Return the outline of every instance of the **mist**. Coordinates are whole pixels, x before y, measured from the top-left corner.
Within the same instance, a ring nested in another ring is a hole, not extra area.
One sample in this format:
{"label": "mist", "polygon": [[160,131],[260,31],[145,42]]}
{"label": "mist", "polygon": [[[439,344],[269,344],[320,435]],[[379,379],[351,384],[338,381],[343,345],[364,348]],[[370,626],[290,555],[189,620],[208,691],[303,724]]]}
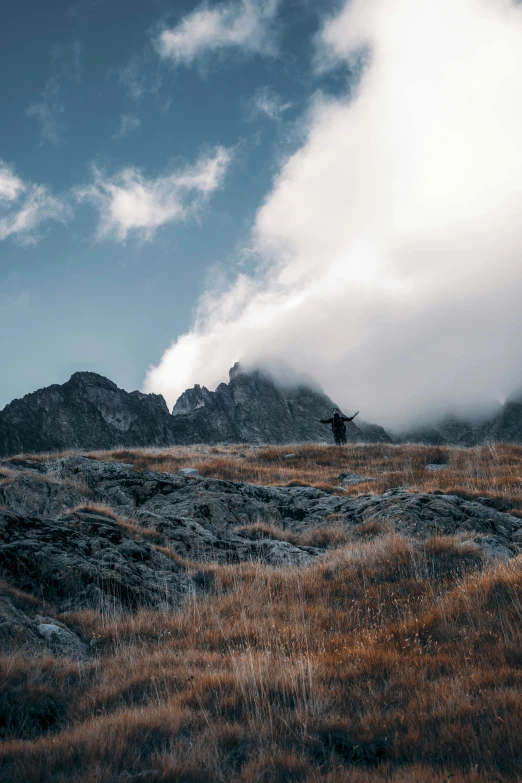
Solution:
{"label": "mist", "polygon": [[212,388],[225,379],[237,359],[247,366],[288,366],[288,372],[311,376],[343,409],[360,408],[362,418],[396,429],[452,412],[475,417],[522,385],[520,353],[522,330],[522,8],[509,0],[352,0],[324,25],[316,40],[317,70],[335,68],[367,51],[365,69],[355,93],[348,84],[344,98],[315,94],[306,119],[305,143],[284,163],[256,217],[250,244],[260,258],[257,274],[241,275],[224,291],[203,295],[191,330],[177,338],[145,378],[144,389],[163,394],[171,406],[186,388],[198,383]]}

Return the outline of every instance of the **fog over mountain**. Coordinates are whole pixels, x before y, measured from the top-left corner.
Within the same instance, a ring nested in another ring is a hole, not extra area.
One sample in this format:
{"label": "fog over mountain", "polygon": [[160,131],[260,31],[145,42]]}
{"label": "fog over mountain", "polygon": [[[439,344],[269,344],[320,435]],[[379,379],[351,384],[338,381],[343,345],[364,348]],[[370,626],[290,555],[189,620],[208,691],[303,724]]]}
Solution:
{"label": "fog over mountain", "polygon": [[240,274],[226,291],[205,293],[191,330],[176,340],[146,377],[144,390],[164,394],[170,406],[186,388],[198,383],[212,388],[227,377],[228,368],[239,359],[245,366],[284,364],[319,380],[326,393],[347,408],[360,407],[366,419],[396,428],[452,410],[468,414],[487,408],[493,398],[503,399],[521,385],[522,287],[522,146],[519,141],[522,124],[522,7],[508,0],[351,0],[325,24],[317,40],[317,71],[364,63],[357,90],[347,86],[345,96],[331,97],[317,92],[310,107],[303,144],[283,165],[257,214],[250,245],[260,256],[256,274]]}

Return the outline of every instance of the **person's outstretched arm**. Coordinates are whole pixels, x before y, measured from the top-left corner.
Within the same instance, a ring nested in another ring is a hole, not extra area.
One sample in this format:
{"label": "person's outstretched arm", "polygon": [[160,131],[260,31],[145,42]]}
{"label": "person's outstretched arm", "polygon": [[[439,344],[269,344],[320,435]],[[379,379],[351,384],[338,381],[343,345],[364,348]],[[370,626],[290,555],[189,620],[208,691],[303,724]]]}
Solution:
{"label": "person's outstretched arm", "polygon": [[321,423],[325,424],[329,424],[333,423],[333,418],[330,418],[326,420],[321,420],[314,417],[315,419]]}
{"label": "person's outstretched arm", "polygon": [[351,417],[344,417],[343,415],[343,421],[351,421],[358,415],[359,411],[358,411]]}

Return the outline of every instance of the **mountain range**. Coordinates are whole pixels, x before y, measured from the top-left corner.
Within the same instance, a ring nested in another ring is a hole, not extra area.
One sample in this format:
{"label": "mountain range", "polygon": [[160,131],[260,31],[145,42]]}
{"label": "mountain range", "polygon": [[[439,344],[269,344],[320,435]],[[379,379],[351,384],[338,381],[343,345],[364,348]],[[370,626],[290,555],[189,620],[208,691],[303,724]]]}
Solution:
{"label": "mountain range", "polygon": [[[259,370],[245,371],[237,362],[230,371],[229,382],[220,384],[214,392],[197,385],[181,394],[171,413],[162,395],[123,391],[110,380],[92,372],[76,372],[65,384],[55,384],[14,400],[0,412],[0,456],[4,457],[19,453],[55,452],[67,450],[112,449],[120,447],[165,447],[177,445],[232,443],[271,444],[333,441],[329,427],[316,420],[330,417],[334,402],[319,389],[300,384],[285,386],[278,384],[269,373]],[[391,437],[381,426],[360,421],[347,423],[347,441],[352,442],[385,443],[400,442],[419,442],[441,445],[471,446],[488,441],[522,443],[522,400],[513,400],[506,403],[492,419],[479,425],[455,418],[446,418],[440,423]]]}

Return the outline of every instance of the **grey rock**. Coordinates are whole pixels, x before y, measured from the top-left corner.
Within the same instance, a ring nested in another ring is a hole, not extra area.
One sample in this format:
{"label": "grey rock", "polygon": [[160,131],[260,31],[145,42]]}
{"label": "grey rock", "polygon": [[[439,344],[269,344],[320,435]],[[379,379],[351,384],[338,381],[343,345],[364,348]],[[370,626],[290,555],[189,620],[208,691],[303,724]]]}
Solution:
{"label": "grey rock", "polygon": [[363,434],[366,442],[388,444],[392,442],[390,435],[386,432],[384,428],[376,424],[367,423],[363,420],[357,419],[357,425]]}
{"label": "grey rock", "polygon": [[[488,498],[469,500],[454,494],[409,493],[399,487],[379,495],[339,496],[311,487],[272,487],[146,471],[138,472],[124,465],[75,455],[56,459],[47,465],[53,484],[52,497],[45,506],[45,474],[32,484],[26,498],[31,510],[40,503],[45,513],[35,517],[23,512],[23,492],[17,490],[5,498],[16,506],[16,513],[0,510],[0,579],[45,601],[56,613],[95,606],[106,611],[133,610],[140,607],[173,608],[194,593],[211,589],[211,579],[195,574],[190,562],[237,563],[251,561],[277,566],[306,566],[322,555],[323,549],[290,544],[275,535],[261,539],[247,528],[262,521],[284,532],[299,533],[330,524],[332,514],[348,531],[357,529],[361,523],[376,520],[412,539],[423,541],[435,535],[453,536],[473,542],[489,557],[510,557],[522,551],[522,520],[506,512],[507,504]],[[0,619],[0,639],[40,649],[45,640],[34,623],[17,615],[18,608],[5,602],[4,619]],[[81,480],[95,503],[111,506],[119,517],[134,520],[140,528],[127,528],[101,510],[78,507],[69,483]],[[68,630],[51,617],[38,620],[38,624],[62,627],[63,635],[52,629],[56,651],[60,640],[72,644]],[[187,565],[155,549],[158,545],[189,561]],[[25,472],[12,481],[27,487]]]}
{"label": "grey rock", "polygon": [[354,485],[365,482],[372,481],[376,481],[376,478],[367,477],[351,472],[343,472],[338,477],[342,485],[349,486]]}
{"label": "grey rock", "polygon": [[512,443],[518,444],[522,443],[522,399],[516,399],[507,401],[506,403],[487,429],[485,433],[485,439],[490,441]]}
{"label": "grey rock", "polygon": [[[23,605],[25,599],[7,594],[4,589],[0,598],[0,654],[23,653],[27,655],[41,655],[49,652],[55,655],[63,656],[76,660],[85,660],[89,655],[89,646],[64,624],[52,618],[47,618],[39,616],[31,617],[29,613],[35,609],[34,605]],[[16,600],[19,606],[14,606]]]}
{"label": "grey rock", "polygon": [[439,471],[447,469],[448,465],[446,464],[430,463],[425,466],[425,469],[429,471]]}
{"label": "grey rock", "polygon": [[[390,523],[398,531],[414,538],[425,539],[433,535],[478,534],[499,536],[509,546],[518,546],[512,536],[522,528],[522,520],[506,512],[505,505],[489,498],[469,500],[450,494],[410,493],[400,488],[393,489],[383,494],[339,497],[319,489],[308,487],[271,487],[203,478],[196,481],[176,475],[126,471],[115,473],[110,463],[78,457],[67,457],[60,460],[64,474],[81,472],[86,483],[95,490],[99,501],[113,504],[123,515],[136,519],[141,525],[155,529],[182,555],[195,559],[224,561],[267,557],[240,548],[235,538],[237,527],[263,522],[297,533],[326,524],[328,516],[335,513],[349,528],[372,518]],[[293,556],[296,563],[304,561],[295,550]]]}
{"label": "grey rock", "polygon": [[20,472],[7,487],[0,487],[0,504],[9,507],[13,512],[36,517],[54,517],[60,515],[63,511],[87,502],[86,497],[73,487],[81,483],[79,479],[69,478],[69,485],[65,485],[50,474],[43,475],[39,472],[33,476]]}
{"label": "grey rock", "polygon": [[178,470],[178,472],[181,476],[188,477],[201,477],[200,471],[194,468],[182,468]]}
{"label": "grey rock", "polygon": [[45,641],[48,648],[51,653],[79,660],[86,659],[89,655],[89,646],[80,640],[78,636],[62,624],[56,621],[37,623],[37,630],[40,635]]}
{"label": "grey rock", "polygon": [[45,651],[45,643],[38,633],[36,625],[22,608],[14,605],[12,596],[4,594],[0,596],[0,654],[7,655],[15,652],[22,651],[29,654],[34,653],[41,653]]}
{"label": "grey rock", "polygon": [[147,542],[137,542],[113,520],[99,515],[86,513],[71,513],[63,519],[42,519],[0,511],[0,574],[8,583],[43,599],[61,611],[83,607],[102,608],[107,611],[144,606],[165,607],[178,605],[184,596],[193,590],[190,580],[177,565]]}
{"label": "grey rock", "polygon": [[506,560],[513,557],[514,552],[512,547],[507,546],[503,540],[495,536],[478,536],[473,539],[478,547],[493,559]]}

